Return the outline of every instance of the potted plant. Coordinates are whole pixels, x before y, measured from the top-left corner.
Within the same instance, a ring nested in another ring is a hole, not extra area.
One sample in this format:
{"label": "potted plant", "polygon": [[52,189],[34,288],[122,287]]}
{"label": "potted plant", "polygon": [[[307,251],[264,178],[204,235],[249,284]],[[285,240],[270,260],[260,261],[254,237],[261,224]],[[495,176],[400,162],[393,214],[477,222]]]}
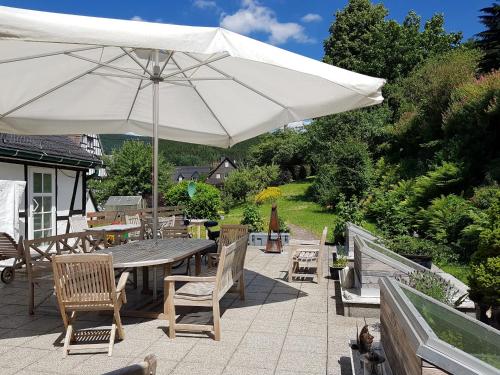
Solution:
{"label": "potted plant", "polygon": [[337,256],[336,252],[333,255],[334,258],[332,263],[330,267],[330,278],[336,281],[340,280],[339,275],[339,271],[343,269],[347,266],[348,262],[347,257],[344,255]]}

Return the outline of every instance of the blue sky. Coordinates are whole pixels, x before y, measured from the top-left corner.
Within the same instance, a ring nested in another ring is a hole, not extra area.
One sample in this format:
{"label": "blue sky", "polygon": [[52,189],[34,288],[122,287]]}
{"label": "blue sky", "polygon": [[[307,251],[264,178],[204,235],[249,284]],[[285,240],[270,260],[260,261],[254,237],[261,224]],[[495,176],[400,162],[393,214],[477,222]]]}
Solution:
{"label": "blue sky", "polygon": [[[60,0],[41,1],[37,0],[0,0],[1,5],[23,8],[74,14],[126,19],[134,18],[150,21],[201,26],[222,26],[266,42],[270,42],[283,48],[320,60],[323,55],[322,42],[328,34],[328,28],[332,21],[336,10],[344,7],[348,0],[177,0],[159,1],[105,0],[82,0],[78,1]],[[414,10],[426,20],[437,12],[444,13],[447,31],[462,31],[466,40],[483,29],[479,21],[479,9],[490,5],[494,0],[383,0],[383,4],[389,9],[389,18],[401,21],[409,10]]]}

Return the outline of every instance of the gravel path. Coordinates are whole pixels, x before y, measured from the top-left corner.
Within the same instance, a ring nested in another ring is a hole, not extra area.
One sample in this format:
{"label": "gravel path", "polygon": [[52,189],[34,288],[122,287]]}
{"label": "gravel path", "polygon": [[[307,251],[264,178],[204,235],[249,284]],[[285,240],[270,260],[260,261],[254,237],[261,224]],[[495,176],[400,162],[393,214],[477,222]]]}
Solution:
{"label": "gravel path", "polygon": [[321,238],[310,231],[299,226],[292,224],[288,224],[289,227],[293,238],[303,240],[318,240]]}

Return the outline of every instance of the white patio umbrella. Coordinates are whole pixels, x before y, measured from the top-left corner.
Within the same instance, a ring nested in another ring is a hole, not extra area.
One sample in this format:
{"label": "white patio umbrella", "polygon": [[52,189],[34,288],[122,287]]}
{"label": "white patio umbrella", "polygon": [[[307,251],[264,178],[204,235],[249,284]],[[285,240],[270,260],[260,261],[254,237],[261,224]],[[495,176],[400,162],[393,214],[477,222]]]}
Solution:
{"label": "white patio umbrella", "polygon": [[131,133],[153,136],[154,161],[153,206],[155,226],[158,205],[157,188],[158,138],[226,147],[292,122],[377,104],[383,100],[381,90],[384,80],[363,75],[329,65],[252,39],[221,28],[195,27],[68,15],[0,7],[0,132],[27,134]]}

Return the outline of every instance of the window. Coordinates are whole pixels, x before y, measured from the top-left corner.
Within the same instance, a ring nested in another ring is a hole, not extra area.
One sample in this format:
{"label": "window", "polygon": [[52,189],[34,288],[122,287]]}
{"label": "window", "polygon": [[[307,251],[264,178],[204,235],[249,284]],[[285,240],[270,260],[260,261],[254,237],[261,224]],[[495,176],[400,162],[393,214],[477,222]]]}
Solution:
{"label": "window", "polygon": [[179,175],[178,180],[180,183],[183,179],[183,177],[181,176],[180,177]]}
{"label": "window", "polygon": [[228,168],[229,167],[229,163],[227,160],[224,164],[225,168]]}
{"label": "window", "polygon": [[216,179],[220,179],[221,177],[221,176],[218,172],[216,175]]}
{"label": "window", "polygon": [[43,238],[55,234],[55,223],[56,219],[55,204],[55,190],[54,175],[51,170],[38,168],[33,168],[30,175],[31,179],[30,186],[30,210],[29,221],[31,238]]}

